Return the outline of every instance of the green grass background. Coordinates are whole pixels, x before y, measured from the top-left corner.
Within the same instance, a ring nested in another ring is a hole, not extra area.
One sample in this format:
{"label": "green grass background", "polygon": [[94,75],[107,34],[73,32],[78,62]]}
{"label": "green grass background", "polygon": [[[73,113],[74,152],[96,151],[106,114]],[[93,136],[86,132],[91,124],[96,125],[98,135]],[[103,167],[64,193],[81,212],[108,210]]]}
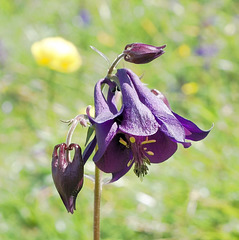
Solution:
{"label": "green grass background", "polygon": [[[89,48],[90,44],[99,49],[112,61],[124,48],[127,43],[140,42],[156,45],[167,44],[166,53],[154,62],[139,66],[121,61],[119,67],[129,67],[139,75],[145,74],[143,80],[151,88],[159,89],[167,96],[174,111],[195,122],[203,129],[209,129],[214,122],[214,127],[208,137],[201,142],[195,143],[188,150],[180,146],[177,153],[167,161],[158,165],[151,165],[149,173],[142,182],[131,172],[114,184],[104,186],[102,198],[101,240],[137,239],[142,240],[232,240],[239,239],[239,156],[239,67],[238,63],[239,45],[239,2],[235,0],[213,0],[209,1],[169,0],[97,0],[88,1],[74,0],[65,1],[47,0],[0,0],[0,203],[0,240],[92,239],[93,185],[87,178],[76,202],[77,210],[73,216],[67,213],[52,182],[50,166],[52,150],[55,145],[65,141],[68,126],[59,121],[73,118],[88,105],[93,103],[93,90],[95,82],[105,76],[108,67],[106,62],[96,53]],[[31,54],[30,48],[33,43],[49,36],[60,36],[74,43],[78,48],[83,60],[81,68],[76,73],[68,74],[53,72],[36,64]],[[85,129],[78,127],[72,140],[84,146]],[[185,84],[195,82],[199,89],[190,95],[183,91]],[[90,159],[86,165],[86,173],[92,173],[93,164]],[[208,49],[203,55],[198,55],[198,48]],[[88,21],[82,20],[82,10],[87,13]]]}

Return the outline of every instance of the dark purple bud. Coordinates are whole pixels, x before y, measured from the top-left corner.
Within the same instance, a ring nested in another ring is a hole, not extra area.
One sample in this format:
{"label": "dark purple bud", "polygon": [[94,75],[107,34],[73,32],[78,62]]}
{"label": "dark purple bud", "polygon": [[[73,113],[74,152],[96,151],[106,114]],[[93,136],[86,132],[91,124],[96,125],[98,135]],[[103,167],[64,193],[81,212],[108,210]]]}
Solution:
{"label": "dark purple bud", "polygon": [[[52,176],[57,190],[68,212],[74,213],[75,208],[75,204],[76,198],[83,185],[84,163],[82,159],[81,150],[80,146],[76,144],[70,144],[69,147],[64,143],[55,146],[53,151],[52,160]],[[74,157],[72,162],[69,161],[69,151],[74,149],[75,149]]]}
{"label": "dark purple bud", "polygon": [[162,55],[164,53],[166,53],[161,49],[163,49],[167,46],[165,45],[158,47],[156,47],[151,45],[140,43],[133,43],[131,44],[126,45],[125,49],[123,53],[126,55],[124,57],[125,61],[126,61],[137,64],[144,64],[150,62],[155,59]]}

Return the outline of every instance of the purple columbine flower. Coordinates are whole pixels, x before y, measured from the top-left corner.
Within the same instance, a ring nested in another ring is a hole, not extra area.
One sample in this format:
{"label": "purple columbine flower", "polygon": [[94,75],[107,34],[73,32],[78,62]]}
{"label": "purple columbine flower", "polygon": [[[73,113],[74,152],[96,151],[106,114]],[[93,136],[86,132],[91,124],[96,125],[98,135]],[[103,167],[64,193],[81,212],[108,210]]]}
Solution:
{"label": "purple columbine flower", "polygon": [[[96,84],[95,95],[96,119],[89,118],[95,126],[96,132],[96,141],[98,145],[98,150],[93,159],[98,168],[107,173],[112,173],[112,182],[117,180],[125,174],[134,164],[134,171],[137,176],[141,178],[147,174],[150,163],[160,163],[166,160],[176,152],[177,148],[177,143],[181,143],[185,148],[190,147],[191,143],[186,141],[187,139],[195,141],[199,141],[206,137],[209,131],[203,131],[190,121],[172,112],[167,101],[160,95],[155,92],[151,92],[147,87],[143,85],[138,76],[128,69],[119,69],[116,75],[119,81],[120,87],[122,94],[122,106],[120,111],[117,111],[114,101],[114,95],[109,89],[109,99],[105,99],[100,88],[102,80]],[[102,82],[108,81],[109,85],[109,79]]]}
{"label": "purple columbine flower", "polygon": [[[75,208],[75,203],[77,196],[83,185],[84,165],[81,154],[81,149],[79,145],[75,144],[70,144],[68,148],[64,142],[55,146],[53,151],[52,160],[52,176],[57,190],[68,212],[74,213]],[[75,151],[75,154],[72,162],[69,161],[69,150],[73,150],[74,147]]]}
{"label": "purple columbine flower", "polygon": [[165,45],[158,47],[146,44],[140,43],[134,43],[126,45],[125,49],[123,53],[126,55],[124,57],[125,61],[126,61],[137,64],[144,64],[150,62],[165,53],[163,50],[166,46],[167,45]]}

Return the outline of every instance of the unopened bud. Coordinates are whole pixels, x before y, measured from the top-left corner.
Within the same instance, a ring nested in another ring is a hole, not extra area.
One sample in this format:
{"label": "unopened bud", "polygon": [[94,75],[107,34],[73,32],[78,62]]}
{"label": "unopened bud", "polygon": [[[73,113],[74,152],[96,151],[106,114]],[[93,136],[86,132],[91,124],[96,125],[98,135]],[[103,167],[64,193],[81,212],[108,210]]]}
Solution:
{"label": "unopened bud", "polygon": [[164,53],[166,53],[162,50],[167,46],[165,45],[158,47],[156,47],[151,45],[140,43],[134,43],[126,45],[125,49],[123,53],[126,55],[124,57],[125,61],[126,61],[137,64],[144,64],[150,62],[155,59],[162,55]]}

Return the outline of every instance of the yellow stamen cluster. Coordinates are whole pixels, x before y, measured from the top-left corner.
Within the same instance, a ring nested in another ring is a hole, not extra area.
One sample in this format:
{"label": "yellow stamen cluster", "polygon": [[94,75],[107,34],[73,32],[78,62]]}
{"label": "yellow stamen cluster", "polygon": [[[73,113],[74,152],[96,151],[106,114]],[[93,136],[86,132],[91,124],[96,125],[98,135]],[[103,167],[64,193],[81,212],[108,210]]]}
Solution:
{"label": "yellow stamen cluster", "polygon": [[[141,145],[143,145],[151,143],[155,143],[157,141],[155,140],[148,140],[148,137],[146,137],[146,140],[142,142],[141,141]],[[147,151],[146,152],[147,148],[143,148],[146,153],[151,156],[152,156],[155,154],[151,151]]]}
{"label": "yellow stamen cluster", "polygon": [[[153,156],[154,154],[154,152],[150,151],[148,151],[146,147],[140,147],[138,152],[140,157],[136,157],[135,154],[132,159],[128,162],[127,167],[131,167],[129,166],[134,163],[134,172],[142,181],[142,178],[148,173],[148,169],[149,170],[147,165],[150,165],[150,161],[148,158],[143,152],[147,153],[149,156]],[[136,143],[137,145],[136,138],[132,136],[129,139],[129,143],[128,143],[124,140],[121,137],[119,140],[120,143],[126,147],[129,148],[133,149],[132,145]],[[151,140],[149,140],[147,136],[146,139],[144,141],[140,142],[140,145],[138,146],[142,146],[146,144],[154,143],[157,141],[153,139]],[[134,152],[133,153],[134,155]]]}

